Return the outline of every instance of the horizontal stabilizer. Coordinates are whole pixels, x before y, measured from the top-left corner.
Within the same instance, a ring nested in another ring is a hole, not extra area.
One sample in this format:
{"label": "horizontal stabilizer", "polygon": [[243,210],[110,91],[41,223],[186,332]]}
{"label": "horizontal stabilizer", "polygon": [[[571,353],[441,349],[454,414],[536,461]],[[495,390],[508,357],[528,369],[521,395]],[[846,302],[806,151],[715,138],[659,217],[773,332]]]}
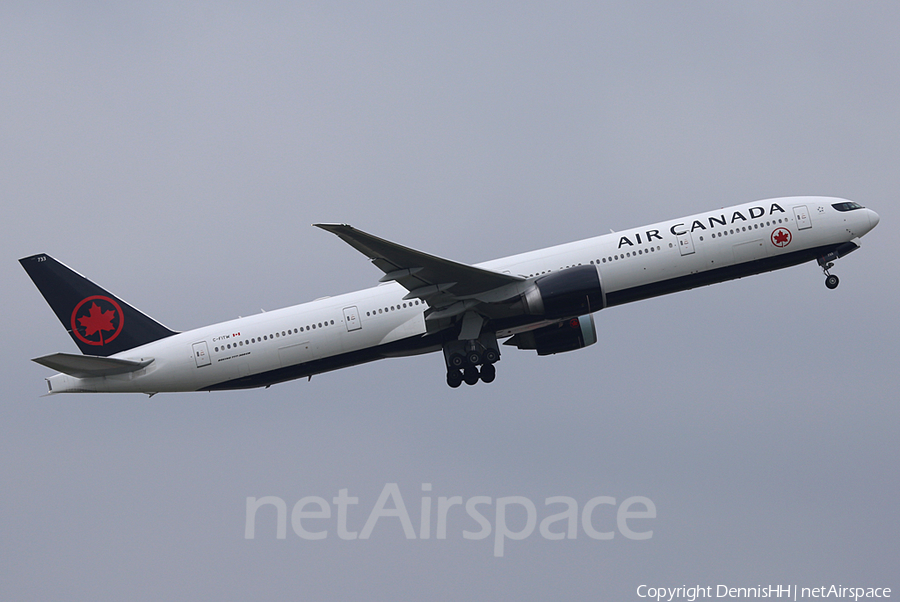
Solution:
{"label": "horizontal stabilizer", "polygon": [[52,369],[79,378],[98,377],[122,374],[138,370],[154,362],[153,358],[136,361],[96,356],[61,353],[57,353],[33,359],[33,361]]}

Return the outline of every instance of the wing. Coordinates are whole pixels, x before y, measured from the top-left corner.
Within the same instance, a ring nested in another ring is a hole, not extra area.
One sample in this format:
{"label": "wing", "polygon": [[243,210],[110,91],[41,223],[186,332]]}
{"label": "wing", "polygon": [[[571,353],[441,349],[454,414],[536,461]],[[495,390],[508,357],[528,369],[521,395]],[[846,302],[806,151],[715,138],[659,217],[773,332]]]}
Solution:
{"label": "wing", "polygon": [[517,295],[527,280],[521,277],[480,268],[431,255],[377,237],[347,225],[337,224],[313,224],[317,227],[333,233],[369,258],[373,264],[384,272],[381,282],[396,281],[410,292],[404,297],[424,299],[431,307],[440,311],[430,313],[431,320],[460,314],[480,303],[488,303]]}

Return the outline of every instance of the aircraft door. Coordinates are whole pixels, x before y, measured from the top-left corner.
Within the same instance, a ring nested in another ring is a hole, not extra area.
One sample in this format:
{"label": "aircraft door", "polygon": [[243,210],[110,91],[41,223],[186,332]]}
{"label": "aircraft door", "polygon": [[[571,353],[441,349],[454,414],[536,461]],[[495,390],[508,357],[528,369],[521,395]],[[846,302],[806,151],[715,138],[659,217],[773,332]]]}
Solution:
{"label": "aircraft door", "polygon": [[205,366],[210,365],[211,361],[208,350],[207,342],[202,341],[192,344],[194,358],[198,368]]}
{"label": "aircraft door", "polygon": [[690,255],[694,253],[695,251],[692,238],[690,232],[684,232],[684,233],[677,235],[677,239],[679,247],[680,253],[683,256]]}
{"label": "aircraft door", "polygon": [[348,331],[353,331],[361,328],[361,323],[358,310],[356,306],[351,306],[343,309],[344,320]]}
{"label": "aircraft door", "polygon": [[806,205],[792,207],[794,214],[798,230],[808,229],[812,227],[810,216]]}

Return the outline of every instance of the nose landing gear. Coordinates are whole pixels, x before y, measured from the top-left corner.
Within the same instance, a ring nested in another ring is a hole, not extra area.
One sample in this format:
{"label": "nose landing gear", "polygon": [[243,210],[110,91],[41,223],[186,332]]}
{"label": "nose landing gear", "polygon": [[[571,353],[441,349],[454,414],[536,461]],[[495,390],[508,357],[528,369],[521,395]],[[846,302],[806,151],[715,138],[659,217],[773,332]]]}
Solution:
{"label": "nose landing gear", "polygon": [[833,262],[828,261],[826,258],[819,258],[818,262],[826,277],[825,282],[826,287],[831,290],[836,289],[840,281],[837,275],[830,274],[829,270],[834,266]]}
{"label": "nose landing gear", "polygon": [[817,258],[817,262],[822,269],[826,277],[825,284],[828,289],[836,289],[840,281],[837,276],[830,274],[829,270],[833,267],[833,260],[843,257],[861,247],[857,238],[848,242],[843,243],[832,250],[825,255]]}

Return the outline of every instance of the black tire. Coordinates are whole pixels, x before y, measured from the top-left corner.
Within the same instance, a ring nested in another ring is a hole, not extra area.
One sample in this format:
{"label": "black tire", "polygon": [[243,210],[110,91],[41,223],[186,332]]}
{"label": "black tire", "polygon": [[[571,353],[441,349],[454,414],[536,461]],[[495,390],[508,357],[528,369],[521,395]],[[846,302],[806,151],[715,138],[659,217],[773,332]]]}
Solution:
{"label": "black tire", "polygon": [[462,382],[463,378],[461,372],[458,370],[453,369],[448,371],[447,376],[447,384],[452,388],[456,388],[460,386]]}
{"label": "black tire", "polygon": [[464,356],[457,353],[452,353],[449,358],[449,368],[462,368],[465,364],[466,360]]}
{"label": "black tire", "polygon": [[488,348],[484,351],[483,360],[485,364],[493,364],[499,360],[499,352],[493,349]]}
{"label": "black tire", "polygon": [[468,351],[466,358],[467,362],[472,366],[479,366],[482,362],[481,354],[476,351]]}
{"label": "black tire", "polygon": [[480,371],[480,378],[484,383],[488,383],[493,382],[496,376],[496,369],[493,364],[488,363],[488,364],[483,365]]}
{"label": "black tire", "polygon": [[463,374],[463,381],[468,385],[474,385],[478,383],[479,377],[479,373],[476,367],[472,366],[465,367]]}
{"label": "black tire", "polygon": [[836,288],[839,284],[839,278],[835,275],[828,275],[825,280],[825,284],[827,288],[832,290]]}

